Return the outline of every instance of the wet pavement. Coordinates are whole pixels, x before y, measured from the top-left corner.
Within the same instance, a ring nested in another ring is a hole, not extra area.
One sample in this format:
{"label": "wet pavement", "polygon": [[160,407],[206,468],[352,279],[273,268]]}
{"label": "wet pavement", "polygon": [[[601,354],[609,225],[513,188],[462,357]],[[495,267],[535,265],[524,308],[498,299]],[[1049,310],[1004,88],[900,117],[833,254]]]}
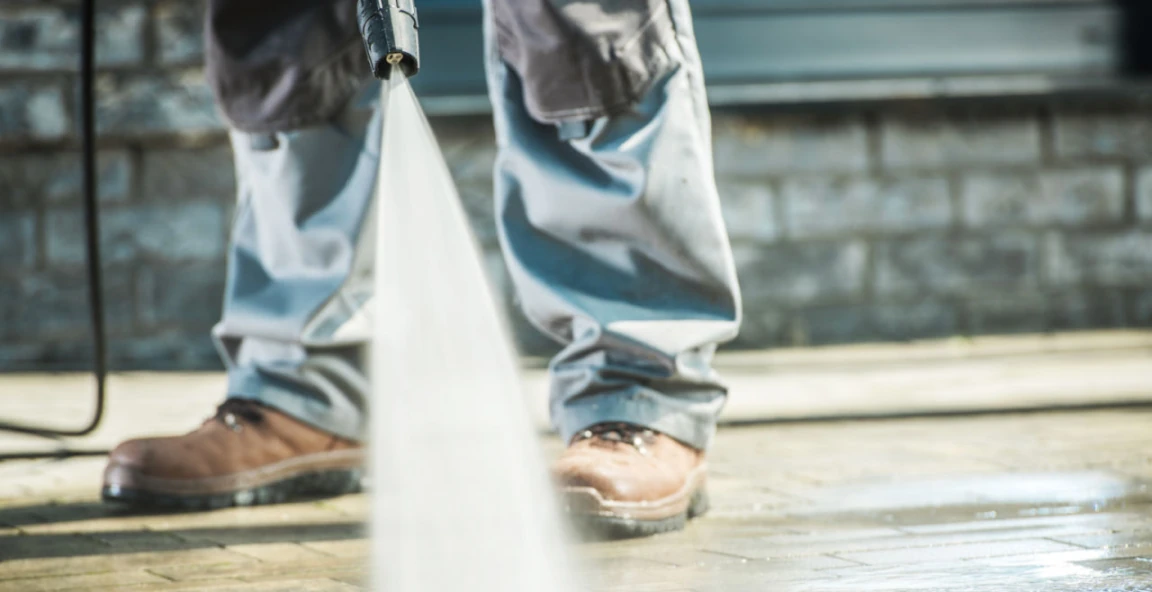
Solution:
{"label": "wet pavement", "polygon": [[583,554],[604,561],[593,585],[606,590],[718,590],[1152,590],[1152,504],[1147,481],[1152,478],[1152,409],[1125,410],[830,423],[729,429],[721,435],[713,462],[713,512],[686,532],[639,543],[600,543],[583,546]]}
{"label": "wet pavement", "polygon": [[[1152,590],[1152,501],[1147,484],[1152,478],[1152,408],[1114,410],[732,427],[722,430],[712,457],[712,511],[683,532],[636,541],[583,542],[575,546],[590,590],[643,592],[777,590],[1015,590],[1073,591]],[[365,586],[368,544],[361,524],[368,510],[365,496],[199,514],[132,515],[98,503],[95,493],[102,460],[23,461],[0,464],[0,481],[20,481],[31,494],[0,501],[0,591],[85,589],[196,590],[355,590]],[[550,438],[545,442],[553,452],[559,444]]]}
{"label": "wet pavement", "polygon": [[[722,428],[710,457],[712,510],[682,532],[642,540],[576,543],[586,589],[606,592],[943,590],[1152,591],[1152,407],[1121,408],[920,418],[735,425]],[[102,458],[0,461],[0,590],[173,590],[316,591],[365,589],[368,545],[363,524],[369,505],[364,495],[291,504],[197,514],[133,514],[97,501]],[[561,449],[555,438],[542,439],[550,456]],[[122,415],[131,411],[119,404],[111,411]],[[133,423],[119,416],[112,425]]]}

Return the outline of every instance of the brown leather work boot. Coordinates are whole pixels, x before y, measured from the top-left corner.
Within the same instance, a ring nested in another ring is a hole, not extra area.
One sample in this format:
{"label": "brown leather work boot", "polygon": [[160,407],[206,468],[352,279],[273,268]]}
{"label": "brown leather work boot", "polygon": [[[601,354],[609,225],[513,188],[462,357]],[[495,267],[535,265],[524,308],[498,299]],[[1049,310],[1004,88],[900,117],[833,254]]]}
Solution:
{"label": "brown leather work boot", "polygon": [[364,453],[360,444],[325,433],[275,410],[247,400],[230,399],[219,407],[215,416],[207,420],[196,430],[183,436],[139,439],[124,442],[112,451],[104,476],[103,499],[147,506],[193,510],[282,502],[294,496],[343,494],[359,490]]}
{"label": "brown leather work boot", "polygon": [[705,513],[708,505],[705,487],[707,469],[703,453],[662,434],[633,424],[612,423],[596,425],[577,435],[567,450],[554,464],[553,475],[560,485],[567,511],[581,529],[595,536],[609,538],[631,538],[682,529],[688,519]]}

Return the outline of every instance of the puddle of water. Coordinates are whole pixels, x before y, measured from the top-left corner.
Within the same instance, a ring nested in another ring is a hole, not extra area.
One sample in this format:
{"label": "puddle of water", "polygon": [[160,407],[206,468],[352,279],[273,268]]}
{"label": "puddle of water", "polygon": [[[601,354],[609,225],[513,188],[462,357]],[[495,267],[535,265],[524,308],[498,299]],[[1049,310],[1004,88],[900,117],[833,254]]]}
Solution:
{"label": "puddle of water", "polygon": [[994,473],[920,479],[903,478],[892,481],[867,480],[815,490],[810,497],[811,505],[803,510],[803,514],[823,514],[875,513],[891,510],[909,511],[920,507],[935,520],[939,521],[940,510],[968,519],[990,519],[1016,517],[1067,515],[1122,507],[1127,502],[1149,500],[1147,484],[1130,477],[1104,471],[1081,471],[1061,473]]}
{"label": "puddle of water", "polygon": [[1132,592],[1152,590],[1152,572],[1125,568],[1097,570],[1074,564],[1063,564],[1048,566],[991,566],[968,564],[905,566],[874,568],[865,568],[839,578],[795,583],[787,589],[798,591],[851,591],[855,592],[931,590],[952,592],[1041,590],[1045,592]]}
{"label": "puddle of water", "polygon": [[[759,558],[743,571],[773,578],[774,561],[761,561],[765,557],[820,557],[869,564],[825,569],[770,586],[773,590],[874,591],[934,590],[956,592],[975,590],[1041,590],[1045,592],[1131,592],[1152,590],[1152,561],[1132,556],[1152,553],[1152,506],[1146,483],[1102,470],[1057,473],[1009,473],[885,481],[871,480],[813,490],[810,505],[793,507],[787,515],[754,517],[765,533],[741,537],[722,524],[699,530],[696,543],[707,549]],[[724,590],[723,581],[710,574],[681,582],[686,589]],[[769,534],[772,528],[792,530],[795,534]]]}

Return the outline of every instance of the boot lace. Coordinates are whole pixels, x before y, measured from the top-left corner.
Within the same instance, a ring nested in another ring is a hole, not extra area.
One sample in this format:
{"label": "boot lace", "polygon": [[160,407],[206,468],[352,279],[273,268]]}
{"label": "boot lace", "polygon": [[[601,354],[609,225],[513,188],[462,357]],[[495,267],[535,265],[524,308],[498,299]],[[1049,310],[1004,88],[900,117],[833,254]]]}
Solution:
{"label": "boot lace", "polygon": [[264,415],[258,404],[244,399],[228,399],[218,407],[213,419],[221,421],[226,427],[235,432],[241,431],[244,423],[256,424],[264,420]]}
{"label": "boot lace", "polygon": [[655,443],[657,435],[654,430],[633,424],[620,422],[597,424],[582,431],[574,438],[574,442],[593,439],[608,443],[622,443],[630,445],[643,455],[647,455],[651,453],[648,446]]}

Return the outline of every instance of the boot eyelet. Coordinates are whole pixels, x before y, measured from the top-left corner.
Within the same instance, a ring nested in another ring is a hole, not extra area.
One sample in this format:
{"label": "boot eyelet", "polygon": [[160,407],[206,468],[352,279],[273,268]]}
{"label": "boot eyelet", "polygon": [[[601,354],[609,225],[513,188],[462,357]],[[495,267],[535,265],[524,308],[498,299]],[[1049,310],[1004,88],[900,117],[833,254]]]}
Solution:
{"label": "boot eyelet", "polygon": [[230,413],[226,413],[222,418],[224,423],[231,431],[235,432],[239,432],[242,430],[242,426],[237,420],[234,414]]}
{"label": "boot eyelet", "polygon": [[638,435],[633,438],[631,443],[634,448],[643,456],[650,456],[650,450],[646,446],[647,441],[643,438]]}

